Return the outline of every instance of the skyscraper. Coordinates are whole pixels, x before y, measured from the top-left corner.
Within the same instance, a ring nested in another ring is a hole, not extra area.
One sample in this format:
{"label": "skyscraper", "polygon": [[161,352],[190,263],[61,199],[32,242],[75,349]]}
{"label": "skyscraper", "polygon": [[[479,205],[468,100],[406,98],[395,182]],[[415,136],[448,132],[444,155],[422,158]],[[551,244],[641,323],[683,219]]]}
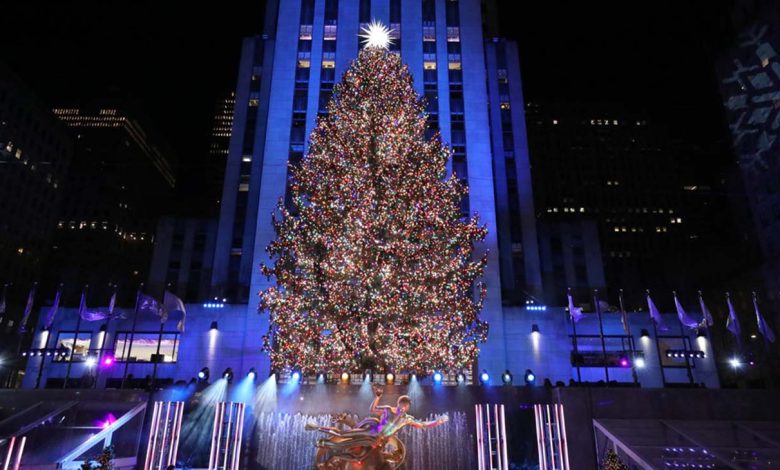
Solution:
{"label": "skyscraper", "polygon": [[171,154],[143,128],[137,119],[118,107],[101,107],[58,108],[53,111],[69,128],[76,145],[72,167],[64,184],[65,194],[59,216],[49,269],[50,281],[72,284],[89,283],[96,289],[111,282],[127,286],[143,282],[146,278],[157,221],[169,200],[175,181]]}
{"label": "skyscraper", "polygon": [[56,217],[63,194],[62,185],[72,158],[73,144],[66,128],[36,96],[4,64],[0,63],[0,281],[4,283],[13,282],[19,289],[27,289],[30,283],[37,280],[50,247],[51,238],[56,224]]}
{"label": "skyscraper", "polygon": [[462,202],[463,215],[477,213],[489,232],[477,253],[488,251],[488,265],[484,278],[489,290],[482,316],[490,323],[491,338],[482,350],[481,363],[504,361],[502,296],[512,303],[541,292],[541,279],[525,132],[523,102],[517,50],[513,42],[483,36],[483,14],[479,0],[280,0],[268,2],[264,35],[245,39],[237,81],[235,117],[228,156],[212,277],[213,295],[247,303],[249,314],[256,314],[256,294],[271,283],[259,273],[259,265],[267,260],[264,249],[275,236],[270,218],[278,200],[287,196],[288,162],[296,164],[306,152],[307,138],[332,95],[333,87],[360,49],[359,31],[374,19],[392,29],[391,51],[399,53],[413,75],[417,92],[427,99],[430,136],[437,130],[452,149],[451,169],[470,187],[469,197]]}

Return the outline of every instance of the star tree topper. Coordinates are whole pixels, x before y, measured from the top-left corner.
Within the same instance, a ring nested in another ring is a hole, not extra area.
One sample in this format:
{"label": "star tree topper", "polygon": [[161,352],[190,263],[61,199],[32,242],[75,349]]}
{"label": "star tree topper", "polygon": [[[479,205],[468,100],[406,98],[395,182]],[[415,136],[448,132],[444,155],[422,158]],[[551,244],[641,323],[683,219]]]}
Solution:
{"label": "star tree topper", "polygon": [[363,27],[359,36],[364,39],[364,49],[374,48],[387,49],[392,42],[391,35],[391,30],[386,26],[377,20],[373,20],[367,27]]}

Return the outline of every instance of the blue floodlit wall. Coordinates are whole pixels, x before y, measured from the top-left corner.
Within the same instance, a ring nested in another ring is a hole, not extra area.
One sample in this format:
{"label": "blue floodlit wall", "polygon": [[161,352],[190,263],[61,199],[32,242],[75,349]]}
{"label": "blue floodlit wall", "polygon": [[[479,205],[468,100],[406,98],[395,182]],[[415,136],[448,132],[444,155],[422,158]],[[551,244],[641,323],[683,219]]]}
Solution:
{"label": "blue floodlit wall", "polygon": [[[179,333],[176,362],[158,363],[156,378],[161,380],[190,381],[204,367],[209,367],[212,378],[219,377],[226,368],[231,367],[239,378],[269,359],[261,351],[262,337],[265,333],[260,314],[247,315],[247,305],[226,305],[216,308],[193,304],[187,306],[188,314],[184,332]],[[572,325],[564,308],[547,308],[543,311],[524,308],[505,308],[504,313],[505,325],[503,347],[508,353],[492,367],[484,367],[489,374],[491,384],[500,384],[503,370],[511,371],[515,385],[522,383],[525,372],[528,368],[536,374],[538,386],[547,378],[553,383],[571,381],[596,382],[606,379],[604,367],[582,367],[579,372],[571,365],[572,341]],[[609,380],[632,383],[634,370],[641,386],[656,388],[669,384],[689,382],[684,360],[663,358],[669,365],[662,376],[654,333],[647,312],[628,313],[631,334],[635,342],[635,348],[644,355],[644,367],[609,367]],[[99,363],[91,367],[85,362],[75,362],[71,364],[69,386],[118,386],[116,380],[123,376],[126,364],[120,361],[108,366]],[[100,330],[104,322],[81,322],[80,332],[91,332],[90,349],[95,355],[104,343],[103,358],[120,354],[115,349],[117,334],[132,331],[133,311],[124,309],[126,318],[106,323],[105,341]],[[61,379],[67,375],[67,362],[54,362],[54,356],[35,356],[29,358],[23,386],[30,389],[36,386],[40,365],[44,363],[38,387],[61,387]],[[693,330],[686,333],[692,349],[703,351],[707,357],[692,360],[692,382],[716,389],[719,383],[711,345],[706,337],[697,338]],[[58,333],[76,331],[77,309],[62,308],[49,331],[44,333],[39,325],[35,333],[34,348],[41,348],[48,336],[47,348],[56,348]],[[599,325],[595,314],[588,314],[577,326],[579,352],[601,352],[600,338],[588,338],[583,335],[598,335]],[[603,320],[607,351],[625,350],[619,339],[609,335],[624,335],[619,313],[604,313]],[[148,336],[161,331],[157,316],[139,315],[136,331]],[[136,380],[154,374],[154,365],[150,363],[128,363],[127,370]],[[681,333],[675,315],[664,315],[670,331],[658,335],[680,337]],[[659,342],[663,353],[667,347],[681,348],[680,338],[662,338]],[[176,319],[172,317],[163,327],[165,336],[176,333]],[[642,329],[647,329],[651,336],[642,339]],[[210,329],[213,321],[217,321],[217,330]],[[538,326],[538,333],[531,333],[534,325]]]}

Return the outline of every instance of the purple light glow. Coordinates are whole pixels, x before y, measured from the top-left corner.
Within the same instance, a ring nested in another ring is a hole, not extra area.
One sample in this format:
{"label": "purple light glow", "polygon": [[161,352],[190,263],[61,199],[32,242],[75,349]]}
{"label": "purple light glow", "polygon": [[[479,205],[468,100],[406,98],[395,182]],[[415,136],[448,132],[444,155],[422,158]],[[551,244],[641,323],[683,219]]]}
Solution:
{"label": "purple light glow", "polygon": [[109,367],[113,365],[114,363],[114,358],[110,356],[103,358],[102,365],[105,367]]}
{"label": "purple light glow", "polygon": [[621,357],[620,362],[621,367],[629,367],[629,362],[627,358],[622,358]]}
{"label": "purple light glow", "polygon": [[105,429],[109,427],[111,425],[117,420],[115,416],[111,413],[107,413],[109,414],[105,415],[104,419],[97,422],[97,426],[101,428],[101,429]]}

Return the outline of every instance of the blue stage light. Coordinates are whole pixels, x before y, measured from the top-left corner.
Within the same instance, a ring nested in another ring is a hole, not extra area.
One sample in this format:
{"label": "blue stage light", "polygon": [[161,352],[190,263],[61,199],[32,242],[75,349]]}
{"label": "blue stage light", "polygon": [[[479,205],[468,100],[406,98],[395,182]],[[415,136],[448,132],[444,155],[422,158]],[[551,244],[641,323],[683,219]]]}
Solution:
{"label": "blue stage light", "polygon": [[228,367],[228,369],[227,367],[221,376],[229,382],[231,382],[233,378],[233,372],[232,368]]}
{"label": "blue stage light", "polygon": [[291,378],[293,382],[297,382],[299,381],[301,377],[301,373],[299,371],[295,371],[291,374]]}
{"label": "blue stage light", "polygon": [[257,375],[256,370],[255,368],[250,368],[250,369],[247,375],[251,380],[255,380]]}
{"label": "blue stage light", "polygon": [[487,384],[489,382],[490,378],[490,377],[487,371],[483,369],[482,373],[480,375],[480,380],[483,384]]}
{"label": "blue stage light", "polygon": [[505,371],[502,375],[502,379],[503,383],[508,385],[512,383],[513,377],[509,370],[505,370]]}
{"label": "blue stage light", "polygon": [[525,372],[524,379],[527,385],[532,385],[535,383],[536,377],[534,373],[529,369],[528,368]]}
{"label": "blue stage light", "polygon": [[197,376],[199,380],[204,381],[208,380],[209,376],[210,376],[210,372],[208,367],[204,367],[198,372]]}
{"label": "blue stage light", "polygon": [[465,382],[465,375],[462,373],[458,373],[456,378],[458,384],[464,384]]}
{"label": "blue stage light", "polygon": [[435,383],[439,383],[442,381],[443,377],[443,375],[439,372],[435,372],[433,376],[433,379]]}

